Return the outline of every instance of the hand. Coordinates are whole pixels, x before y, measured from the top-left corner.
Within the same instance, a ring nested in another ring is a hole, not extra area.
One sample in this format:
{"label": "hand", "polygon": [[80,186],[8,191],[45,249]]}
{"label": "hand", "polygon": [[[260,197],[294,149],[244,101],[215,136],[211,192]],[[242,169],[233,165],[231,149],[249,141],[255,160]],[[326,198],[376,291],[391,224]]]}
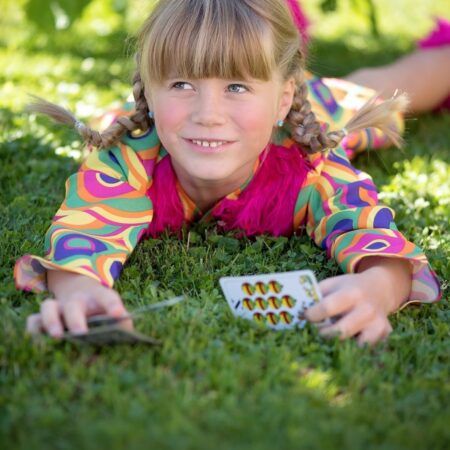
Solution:
{"label": "hand", "polygon": [[392,330],[388,317],[389,313],[395,311],[408,296],[411,284],[410,265],[402,261],[386,261],[378,259],[375,265],[369,265],[366,261],[364,270],[360,273],[343,275],[327,279],[319,283],[319,287],[323,295],[323,300],[307,310],[305,314],[306,318],[312,322],[319,322],[326,319],[337,318],[336,322],[330,325],[320,327],[320,335],[333,337],[339,335],[340,340],[356,336],[359,345],[366,343],[372,345],[381,340],[386,339]]}
{"label": "hand", "polygon": [[[93,315],[102,314],[117,318],[128,314],[119,295],[115,290],[104,286],[92,278],[67,272],[59,272],[53,273],[49,272],[49,288],[55,293],[54,297],[47,298],[41,305],[40,313],[31,315],[27,318],[27,331],[32,334],[44,332],[55,338],[62,338],[65,326],[69,332],[76,334],[83,334],[88,331],[87,318]],[[125,329],[133,330],[132,320],[125,320],[120,322],[120,326]]]}

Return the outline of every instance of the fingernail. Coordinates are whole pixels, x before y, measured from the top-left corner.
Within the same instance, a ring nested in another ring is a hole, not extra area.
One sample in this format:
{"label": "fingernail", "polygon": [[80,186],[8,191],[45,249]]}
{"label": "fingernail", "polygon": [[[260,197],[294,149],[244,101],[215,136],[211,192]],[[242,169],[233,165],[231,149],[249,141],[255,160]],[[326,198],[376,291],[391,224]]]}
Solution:
{"label": "fingernail", "polygon": [[306,313],[304,313],[307,320],[313,322],[316,320],[317,320],[317,318],[314,310],[309,309],[304,312]]}
{"label": "fingernail", "polygon": [[323,321],[321,322],[317,322],[314,324],[317,328],[317,329],[321,330],[326,327],[330,325],[328,322]]}
{"label": "fingernail", "polygon": [[118,316],[123,314],[123,308],[119,307],[120,306],[116,306],[112,308],[111,308],[109,312],[110,314],[114,316]]}
{"label": "fingernail", "polygon": [[61,337],[62,335],[62,333],[59,327],[57,326],[51,326],[49,330],[49,334],[54,337]]}
{"label": "fingernail", "polygon": [[71,332],[72,334],[77,335],[85,334],[86,332],[83,328],[79,327],[77,327],[71,330]]}
{"label": "fingernail", "polygon": [[330,331],[326,330],[319,330],[319,334],[323,337],[328,338],[333,338],[340,337],[341,333],[339,331],[335,330]]}

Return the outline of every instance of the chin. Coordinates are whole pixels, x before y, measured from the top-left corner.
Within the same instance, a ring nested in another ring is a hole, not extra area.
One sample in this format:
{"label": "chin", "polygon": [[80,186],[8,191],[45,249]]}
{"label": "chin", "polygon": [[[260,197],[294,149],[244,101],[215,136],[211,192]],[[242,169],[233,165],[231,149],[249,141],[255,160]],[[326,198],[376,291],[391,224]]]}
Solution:
{"label": "chin", "polygon": [[206,181],[218,181],[225,180],[233,175],[233,171],[226,171],[221,168],[217,169],[207,168],[203,170],[195,170],[191,172],[191,176],[199,180]]}

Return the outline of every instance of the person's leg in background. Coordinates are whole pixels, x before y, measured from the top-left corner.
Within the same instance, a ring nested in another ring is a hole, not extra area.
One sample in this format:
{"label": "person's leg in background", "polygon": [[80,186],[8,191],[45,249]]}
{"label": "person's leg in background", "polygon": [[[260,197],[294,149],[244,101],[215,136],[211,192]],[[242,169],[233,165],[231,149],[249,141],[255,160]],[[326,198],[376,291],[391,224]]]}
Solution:
{"label": "person's leg in background", "polygon": [[396,90],[407,93],[410,98],[410,113],[420,113],[433,110],[441,105],[450,95],[450,45],[417,50],[386,66],[359,69],[343,78],[349,81],[372,88],[386,98],[392,96]]}

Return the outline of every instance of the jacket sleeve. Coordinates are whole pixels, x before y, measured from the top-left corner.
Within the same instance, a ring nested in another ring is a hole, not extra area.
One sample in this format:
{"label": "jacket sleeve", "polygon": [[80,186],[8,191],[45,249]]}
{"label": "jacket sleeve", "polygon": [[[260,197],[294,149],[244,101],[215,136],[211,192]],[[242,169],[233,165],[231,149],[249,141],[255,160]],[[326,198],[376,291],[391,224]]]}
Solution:
{"label": "jacket sleeve", "polygon": [[432,302],[440,299],[440,289],[438,280],[421,249],[406,239],[398,230],[394,222],[394,212],[389,208],[378,203],[377,191],[369,175],[354,168],[349,162],[344,150],[340,147],[327,153],[316,157],[312,164],[313,169],[298,198],[297,209],[304,209],[306,216],[306,231],[316,244],[325,250],[329,257],[334,258],[344,272],[355,272],[361,259],[370,256],[379,256],[408,259],[412,266],[412,282],[410,298],[405,304],[412,302]]}
{"label": "jacket sleeve", "polygon": [[146,193],[151,182],[151,171],[158,147],[141,145],[136,152],[126,142],[106,150],[92,152],[81,166],[78,172],[69,177],[66,183],[66,192],[65,199],[54,217],[45,237],[45,256],[24,255],[15,263],[14,276],[17,288],[26,291],[42,292],[47,290],[46,274],[48,270],[62,270],[88,276],[99,281],[106,286],[111,287],[120,274],[125,262],[139,241],[153,216],[153,205]]}
{"label": "jacket sleeve", "polygon": [[[378,94],[374,90],[345,80],[334,78],[320,78],[306,73],[306,84],[308,88],[308,98],[318,121],[322,123],[324,128],[341,129],[365,103]],[[366,128],[352,133],[345,137],[341,144],[350,160],[360,152],[388,147],[393,144],[385,133],[375,128]],[[404,119],[402,113],[394,113],[389,127],[400,135],[404,133]],[[383,98],[379,97],[380,103]]]}

